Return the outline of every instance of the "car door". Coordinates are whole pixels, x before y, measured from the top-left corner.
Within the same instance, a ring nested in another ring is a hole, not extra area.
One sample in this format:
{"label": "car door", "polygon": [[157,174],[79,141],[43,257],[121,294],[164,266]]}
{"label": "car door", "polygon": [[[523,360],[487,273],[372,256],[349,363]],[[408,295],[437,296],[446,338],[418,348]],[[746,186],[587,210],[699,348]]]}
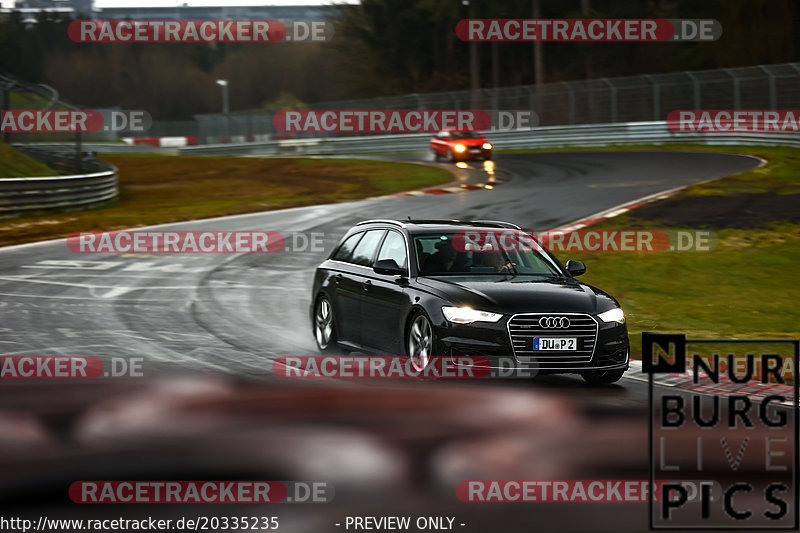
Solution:
{"label": "car door", "polygon": [[403,354],[403,328],[401,322],[406,308],[408,271],[408,250],[405,238],[399,231],[389,230],[384,239],[375,260],[391,259],[406,270],[405,277],[379,274],[371,270],[365,277],[361,311],[363,318],[361,322],[362,342],[365,346],[397,355]]}
{"label": "car door", "polygon": [[437,154],[441,155],[445,155],[449,149],[449,146],[447,142],[449,138],[449,132],[439,132],[431,141],[431,147]]}
{"label": "car door", "polygon": [[348,237],[331,257],[330,282],[331,289],[330,293],[335,325],[339,341],[357,343],[359,338],[360,302],[362,289],[358,278],[362,267],[352,264],[351,259],[355,248],[366,232],[359,232]]}
{"label": "car door", "polygon": [[346,336],[342,339],[357,345],[363,344],[363,310],[364,286],[368,274],[372,273],[372,265],[379,246],[387,230],[381,229],[366,231],[351,253],[346,264],[341,272],[342,278],[338,283],[339,287],[337,291],[338,299],[342,300],[343,315],[339,315],[339,324],[346,327]]}

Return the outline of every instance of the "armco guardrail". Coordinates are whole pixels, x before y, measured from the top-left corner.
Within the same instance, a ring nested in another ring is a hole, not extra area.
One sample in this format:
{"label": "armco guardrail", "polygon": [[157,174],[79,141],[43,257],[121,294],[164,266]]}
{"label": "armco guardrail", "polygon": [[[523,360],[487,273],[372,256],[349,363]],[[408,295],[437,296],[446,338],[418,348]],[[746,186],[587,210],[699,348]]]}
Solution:
{"label": "armco guardrail", "polygon": [[[594,147],[618,145],[683,143],[717,145],[775,145],[800,147],[800,134],[794,133],[680,133],[671,131],[663,121],[607,124],[597,124],[577,126],[551,126],[532,129],[486,132],[486,138],[498,149],[530,149],[556,147]],[[319,155],[371,154],[427,151],[430,134],[397,134],[348,137],[283,140],[253,143],[203,145],[180,148],[179,153],[183,155],[298,154]]]}
{"label": "armco guardrail", "polygon": [[[109,143],[82,143],[81,148],[83,152],[92,152],[98,154],[123,154],[176,153],[175,148],[163,148],[140,144],[138,145],[132,145],[121,143]],[[75,143],[56,142],[33,142],[29,143],[13,143],[13,146],[18,149],[23,148],[35,148],[46,150],[63,152],[74,151],[75,147]]]}
{"label": "armco guardrail", "polygon": [[45,177],[0,178],[0,216],[4,216],[44,211],[58,211],[89,207],[110,200],[118,195],[118,173],[116,167],[102,162],[106,170],[85,174]]}

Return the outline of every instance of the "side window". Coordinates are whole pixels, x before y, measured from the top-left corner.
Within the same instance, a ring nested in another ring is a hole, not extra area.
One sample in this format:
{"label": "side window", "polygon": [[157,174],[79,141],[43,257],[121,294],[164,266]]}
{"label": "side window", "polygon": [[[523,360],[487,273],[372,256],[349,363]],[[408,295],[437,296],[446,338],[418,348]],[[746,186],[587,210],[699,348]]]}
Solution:
{"label": "side window", "polygon": [[342,244],[332,257],[332,259],[345,262],[349,261],[349,259],[353,250],[356,246],[361,238],[364,234],[364,232],[359,232],[347,238]]}
{"label": "side window", "polygon": [[371,266],[378,246],[386,230],[371,230],[366,232],[365,236],[361,240],[354,249],[351,262],[363,266]]}
{"label": "side window", "polygon": [[401,234],[395,231],[389,231],[382,245],[378,255],[377,260],[388,259],[393,259],[399,267],[406,268],[407,266],[407,253],[405,240]]}

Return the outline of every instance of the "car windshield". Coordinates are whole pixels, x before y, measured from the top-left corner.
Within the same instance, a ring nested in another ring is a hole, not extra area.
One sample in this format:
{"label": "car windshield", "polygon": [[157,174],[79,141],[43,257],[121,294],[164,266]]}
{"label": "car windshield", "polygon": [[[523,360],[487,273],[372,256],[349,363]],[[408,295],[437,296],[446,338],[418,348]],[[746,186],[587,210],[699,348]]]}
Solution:
{"label": "car windshield", "polygon": [[479,133],[472,131],[451,131],[450,135],[452,139],[473,139],[480,138]]}
{"label": "car windshield", "polygon": [[453,275],[468,276],[507,275],[562,276],[563,272],[532,236],[517,230],[492,230],[469,230],[418,235],[413,238],[416,252],[417,267],[421,276],[449,276]]}

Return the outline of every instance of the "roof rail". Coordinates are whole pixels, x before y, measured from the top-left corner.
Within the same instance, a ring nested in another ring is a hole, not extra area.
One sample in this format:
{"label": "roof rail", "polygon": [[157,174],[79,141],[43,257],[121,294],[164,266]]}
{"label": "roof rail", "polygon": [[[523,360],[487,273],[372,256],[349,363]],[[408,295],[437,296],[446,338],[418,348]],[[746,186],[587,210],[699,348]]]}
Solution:
{"label": "roof rail", "polygon": [[487,220],[460,220],[452,219],[448,220],[444,219],[410,219],[403,222],[411,224],[452,224],[469,226],[470,225],[476,225],[507,228],[514,229],[520,229],[518,226],[508,222]]}
{"label": "roof rail", "polygon": [[480,224],[494,225],[507,228],[520,230],[521,229],[518,225],[511,223],[502,221],[486,220],[475,220],[471,223]]}
{"label": "roof rail", "polygon": [[411,219],[404,221],[412,224],[463,224],[464,221],[452,219]]}
{"label": "roof rail", "polygon": [[381,223],[395,225],[401,227],[407,226],[402,222],[397,220],[385,219],[370,219],[372,220],[367,220],[359,222],[355,225],[357,226],[374,223]]}
{"label": "roof rail", "polygon": [[471,225],[480,225],[485,226],[506,228],[519,230],[521,228],[514,224],[502,221],[484,220],[476,220],[472,221],[468,220],[442,219],[408,219],[403,221],[387,219],[373,219],[359,222],[355,225],[358,226],[368,224],[379,223],[395,225],[401,227],[405,227],[409,224],[440,224],[445,225],[450,224],[470,226]]}

